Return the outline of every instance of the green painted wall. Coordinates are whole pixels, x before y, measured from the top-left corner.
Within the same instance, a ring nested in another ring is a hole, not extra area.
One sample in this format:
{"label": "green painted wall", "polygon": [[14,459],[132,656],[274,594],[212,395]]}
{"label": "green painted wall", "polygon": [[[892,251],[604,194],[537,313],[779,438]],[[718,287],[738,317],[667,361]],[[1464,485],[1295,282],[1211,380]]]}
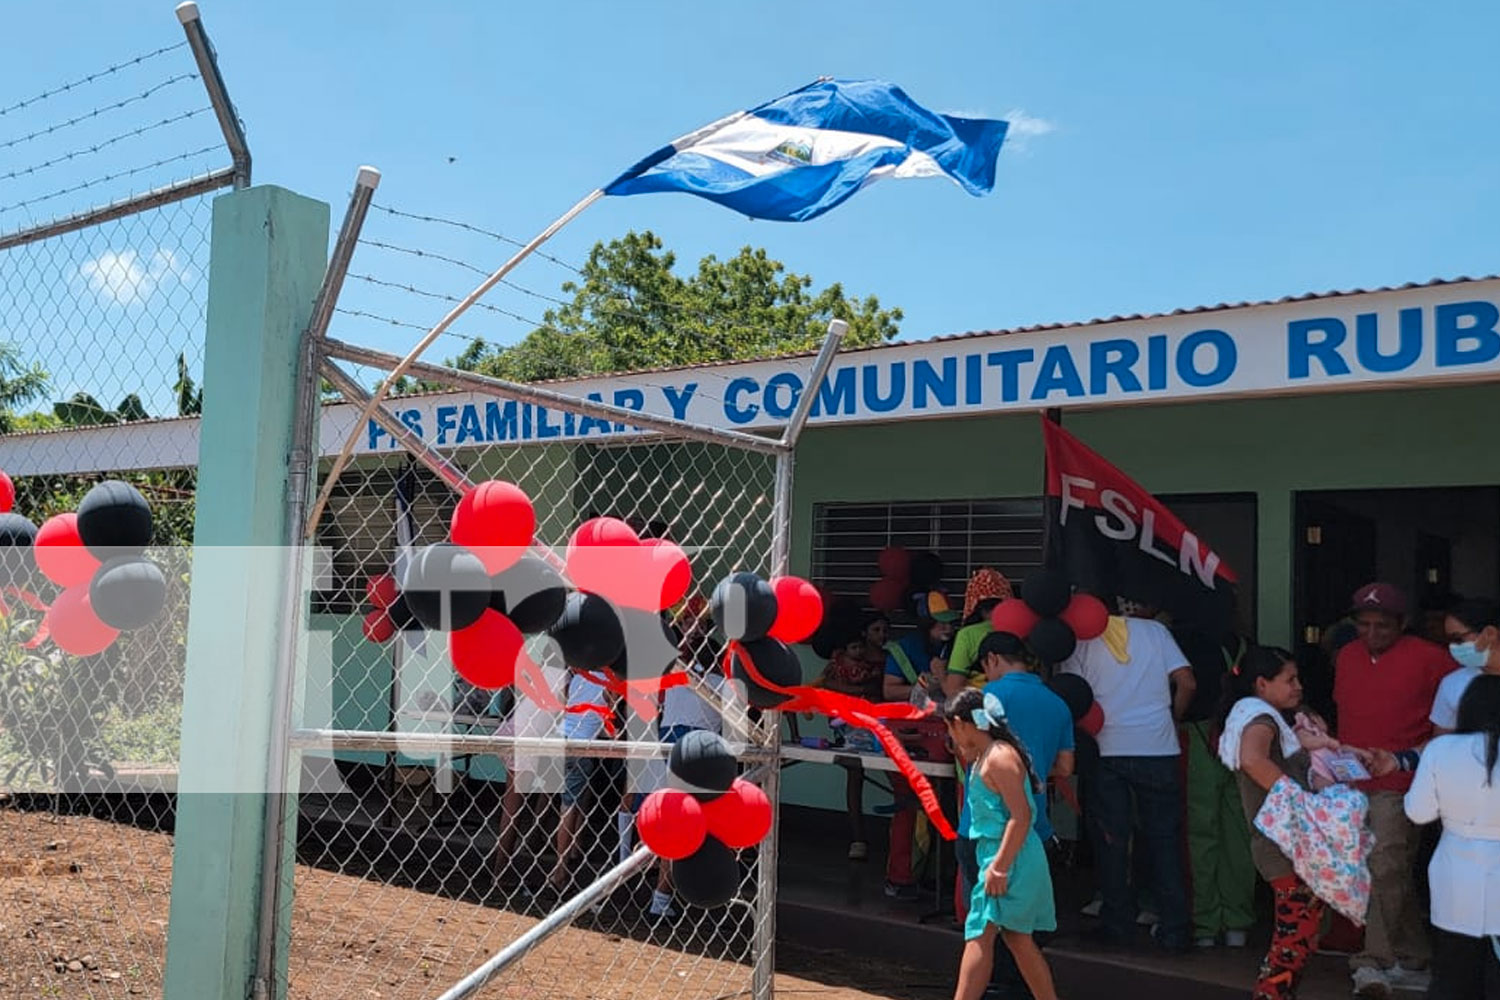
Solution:
{"label": "green painted wall", "polygon": [[[1154,493],[1241,492],[1257,494],[1258,620],[1261,640],[1289,645],[1292,629],[1293,494],[1299,490],[1486,485],[1500,484],[1500,453],[1484,443],[1500,409],[1499,385],[1114,408],[1064,414],[1064,425]],[[1025,414],[841,428],[808,428],[799,444],[794,488],[793,573],[811,573],[813,506],[819,502],[958,499],[1037,496],[1042,490],[1043,460],[1039,417]],[[783,787],[784,801],[842,809],[843,776],[839,769],[802,765],[789,769]],[[823,666],[804,650],[806,675],[813,677]],[[809,735],[823,732],[820,724],[803,728]]]}

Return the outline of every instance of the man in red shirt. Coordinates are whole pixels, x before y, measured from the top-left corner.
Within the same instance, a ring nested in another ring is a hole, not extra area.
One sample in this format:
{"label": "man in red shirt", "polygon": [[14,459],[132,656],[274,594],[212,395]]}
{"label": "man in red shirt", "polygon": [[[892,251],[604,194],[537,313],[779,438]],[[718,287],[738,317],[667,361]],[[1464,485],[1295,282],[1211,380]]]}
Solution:
{"label": "man in red shirt", "polygon": [[[1424,744],[1433,735],[1429,716],[1440,681],[1457,666],[1441,646],[1403,632],[1408,606],[1405,595],[1393,585],[1375,582],[1355,592],[1352,611],[1358,638],[1342,647],[1336,660],[1334,698],[1338,713],[1338,738],[1347,744],[1400,754]],[[1419,830],[1406,817],[1402,800],[1413,776],[1404,768],[1360,784],[1369,797],[1369,819],[1376,841],[1370,860],[1372,887],[1363,950],[1350,959],[1355,996],[1375,1000],[1389,999],[1393,988],[1425,988],[1430,949],[1413,879],[1419,843]]]}

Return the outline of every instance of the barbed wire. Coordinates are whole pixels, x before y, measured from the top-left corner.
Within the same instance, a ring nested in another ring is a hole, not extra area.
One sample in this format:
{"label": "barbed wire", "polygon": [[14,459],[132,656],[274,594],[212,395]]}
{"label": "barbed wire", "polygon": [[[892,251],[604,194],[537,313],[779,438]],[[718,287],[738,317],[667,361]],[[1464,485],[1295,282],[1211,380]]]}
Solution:
{"label": "barbed wire", "polygon": [[124,140],[213,111],[211,106],[205,106],[143,126],[54,158],[20,170],[14,170],[0,176],[0,181],[26,176],[85,155],[95,153]]}
{"label": "barbed wire", "polygon": [[185,47],[188,43],[184,40],[111,66],[81,78],[0,109],[0,117],[5,115],[95,81],[178,49]]}
{"label": "barbed wire", "polygon": [[[471,263],[449,256],[416,248],[409,248],[380,241],[361,238],[358,243],[374,248],[424,258],[428,258],[454,265],[486,278],[491,273]],[[554,296],[534,290],[509,279],[502,279],[500,284],[531,297],[557,305],[568,306],[569,302]],[[450,301],[457,302],[462,300],[452,297]],[[476,303],[482,307],[485,303]]]}
{"label": "barbed wire", "polygon": [[[459,297],[415,287],[411,285],[377,278],[370,275],[355,273],[348,273],[347,278],[378,286],[398,290],[426,298],[453,303],[462,301]],[[474,307],[518,321],[533,327],[547,327],[550,325],[484,302],[475,302]]]}
{"label": "barbed wire", "polygon": [[171,77],[152,86],[140,93],[67,120],[22,136],[0,142],[0,149],[10,148],[21,143],[49,135],[137,102],[147,99],[157,92],[182,81],[197,79],[197,73],[185,73]]}
{"label": "barbed wire", "polygon": [[[444,225],[485,236],[497,241],[519,248],[527,245],[524,241],[460,221],[440,217],[407,212],[377,203],[372,203],[370,207],[390,215],[421,222]],[[579,275],[584,274],[577,266],[539,250],[533,252],[531,256],[548,261]],[[492,272],[486,270],[479,272],[486,275]]]}
{"label": "barbed wire", "polygon": [[[340,306],[335,308],[335,313],[351,317],[370,320],[401,328],[427,332],[431,327],[362,310]],[[439,337],[449,337],[473,343],[491,344],[494,340],[481,336],[468,334],[449,329],[443,332]]]}
{"label": "barbed wire", "polygon": [[125,177],[134,175],[172,163],[189,159],[223,149],[222,144],[217,143],[196,150],[165,158],[152,163],[107,175],[47,194],[34,197],[0,207],[0,213],[6,212],[33,205]]}

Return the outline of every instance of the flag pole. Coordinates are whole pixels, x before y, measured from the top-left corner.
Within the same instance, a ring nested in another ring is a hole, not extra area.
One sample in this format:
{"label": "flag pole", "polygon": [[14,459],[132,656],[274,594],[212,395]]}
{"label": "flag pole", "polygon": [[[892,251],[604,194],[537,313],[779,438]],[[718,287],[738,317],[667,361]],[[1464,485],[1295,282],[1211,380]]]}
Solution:
{"label": "flag pole", "polygon": [[[1044,436],[1043,472],[1043,517],[1042,562],[1043,567],[1050,567],[1049,556],[1053,555],[1052,550],[1054,543],[1055,526],[1050,523],[1055,516],[1048,498],[1048,485],[1050,478],[1050,461]],[[1052,407],[1041,411],[1042,421],[1051,423],[1058,427],[1062,427],[1062,413],[1060,408]]]}
{"label": "flag pole", "polygon": [[363,429],[392,386],[402,377],[423,352],[465,312],[529,256],[597,200],[604,196],[604,188],[596,188],[526,244],[448,312],[412,349],[382,381],[362,407],[341,450],[331,466],[309,515],[307,531],[309,535],[314,530],[331,495],[332,489],[351,456]]}

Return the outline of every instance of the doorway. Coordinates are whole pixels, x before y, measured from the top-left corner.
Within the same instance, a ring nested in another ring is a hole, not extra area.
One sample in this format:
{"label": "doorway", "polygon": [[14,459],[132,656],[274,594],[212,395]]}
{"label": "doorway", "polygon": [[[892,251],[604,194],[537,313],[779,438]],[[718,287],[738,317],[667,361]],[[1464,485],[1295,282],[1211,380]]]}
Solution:
{"label": "doorway", "polygon": [[1457,598],[1500,595],[1500,487],[1462,487],[1298,492],[1295,503],[1294,614],[1299,660],[1304,666],[1305,698],[1319,712],[1332,712],[1332,658],[1351,632],[1343,623],[1353,591],[1375,579],[1396,584],[1409,596],[1412,630],[1441,640],[1441,615]]}

